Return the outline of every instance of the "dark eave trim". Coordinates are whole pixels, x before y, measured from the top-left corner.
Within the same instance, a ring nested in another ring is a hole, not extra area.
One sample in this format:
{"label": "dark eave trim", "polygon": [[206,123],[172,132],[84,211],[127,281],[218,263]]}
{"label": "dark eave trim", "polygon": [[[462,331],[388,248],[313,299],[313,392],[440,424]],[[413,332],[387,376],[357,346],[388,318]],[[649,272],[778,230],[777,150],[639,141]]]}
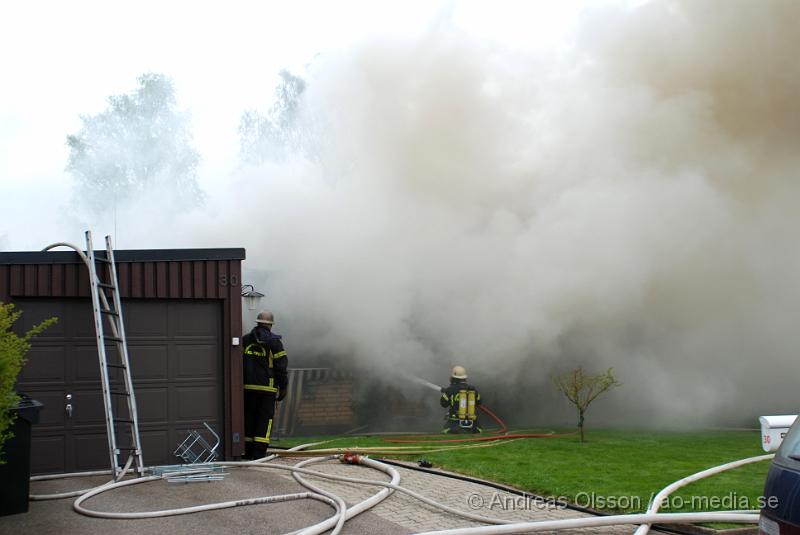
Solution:
{"label": "dark eave trim", "polygon": [[[186,261],[210,261],[243,260],[247,257],[244,248],[223,248],[219,249],[159,249],[137,250],[114,250],[115,261],[119,263]],[[77,253],[67,250],[59,250],[55,251],[46,251],[0,252],[0,264],[4,265],[45,264],[73,264],[82,262]],[[98,257],[105,257],[105,250],[96,251]]]}

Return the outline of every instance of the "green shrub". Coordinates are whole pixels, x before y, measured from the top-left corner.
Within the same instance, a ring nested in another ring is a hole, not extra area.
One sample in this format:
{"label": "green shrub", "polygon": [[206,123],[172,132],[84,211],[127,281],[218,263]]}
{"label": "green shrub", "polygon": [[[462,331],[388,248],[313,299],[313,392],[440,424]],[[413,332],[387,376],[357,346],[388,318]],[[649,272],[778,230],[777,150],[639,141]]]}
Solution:
{"label": "green shrub", "polygon": [[51,325],[57,322],[58,318],[50,318],[35,326],[22,337],[13,332],[12,327],[22,314],[22,312],[14,310],[14,305],[0,302],[0,462],[2,462],[2,447],[6,439],[11,437],[9,429],[15,418],[15,413],[11,410],[19,402],[19,397],[14,390],[17,378],[25,362],[25,356],[31,346],[31,339]]}

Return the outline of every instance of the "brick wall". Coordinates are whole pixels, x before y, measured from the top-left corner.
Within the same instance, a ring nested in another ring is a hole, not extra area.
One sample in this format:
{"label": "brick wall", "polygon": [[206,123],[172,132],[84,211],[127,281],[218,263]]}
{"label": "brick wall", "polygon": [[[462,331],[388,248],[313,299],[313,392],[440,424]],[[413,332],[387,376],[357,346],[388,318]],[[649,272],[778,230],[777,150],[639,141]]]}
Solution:
{"label": "brick wall", "polygon": [[289,370],[288,396],[276,408],[276,417],[273,426],[273,436],[297,436],[319,434],[335,434],[351,430],[359,424],[354,403],[354,375],[348,371],[323,368],[299,368]]}
{"label": "brick wall", "polygon": [[376,431],[429,430],[436,431],[440,428],[445,410],[438,407],[438,395],[422,389],[409,391],[401,386],[371,380],[362,373],[355,374],[351,371],[326,368],[298,368],[289,370],[289,383],[287,399],[277,404],[275,422],[273,426],[273,437],[339,434],[359,428],[365,428]]}
{"label": "brick wall", "polygon": [[345,430],[352,428],[355,424],[355,417],[353,407],[353,379],[335,379],[333,380],[305,385],[295,415],[297,427],[305,431],[327,428]]}

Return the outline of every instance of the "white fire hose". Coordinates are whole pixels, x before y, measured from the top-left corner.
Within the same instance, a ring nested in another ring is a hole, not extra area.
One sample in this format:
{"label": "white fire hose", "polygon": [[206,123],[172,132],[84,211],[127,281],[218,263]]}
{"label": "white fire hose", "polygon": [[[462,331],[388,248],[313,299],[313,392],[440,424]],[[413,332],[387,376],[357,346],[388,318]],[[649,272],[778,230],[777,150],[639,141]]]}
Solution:
{"label": "white fire hose", "polygon": [[[436,534],[456,535],[518,533],[627,524],[641,524],[635,535],[645,535],[651,523],[723,522],[758,523],[758,515],[747,512],[682,513],[656,514],[662,500],[675,490],[694,481],[743,465],[770,459],[773,455],[754,457],[722,465],[691,475],[668,486],[657,495],[646,513],[534,522],[519,522],[487,517],[454,509],[401,486],[399,472],[389,465],[364,457],[358,458],[358,463],[391,475],[391,482],[341,476],[302,468],[310,464],[327,461],[337,456],[309,459],[292,466],[267,464],[275,455],[256,461],[214,463],[223,466],[290,471],[298,482],[310,491],[305,492],[240,500],[158,511],[126,513],[98,512],[85,508],[83,502],[100,493],[125,486],[162,479],[162,476],[149,476],[125,481],[113,480],[92,489],[36,497],[31,499],[52,499],[80,495],[73,505],[76,512],[95,517],[121,519],[150,518],[169,516],[248,505],[283,502],[300,499],[315,499],[335,508],[335,514],[326,520],[294,532],[295,535],[318,535],[333,528],[332,535],[338,534],[346,521],[373,507],[388,497],[394,491],[402,492],[440,510],[475,521],[498,525],[427,532],[427,535]],[[339,496],[319,488],[306,480],[300,474],[351,483],[383,487],[379,492],[348,509]],[[34,481],[69,477],[110,474],[110,470],[52,476],[36,476],[30,479]],[[306,444],[290,449],[296,451],[314,444]]]}
{"label": "white fire hose", "polygon": [[745,523],[758,523],[758,515],[754,514],[730,513],[721,512],[717,513],[681,513],[659,514],[631,514],[586,518],[542,521],[517,523],[500,526],[490,526],[431,531],[418,534],[419,535],[484,535],[513,534],[557,530],[632,524],[652,523],[667,524],[682,524],[696,522],[722,522]]}
{"label": "white fire hose", "polygon": [[[701,479],[738,467],[774,458],[774,454],[763,455],[747,458],[707,469],[684,478],[673,483],[661,490],[653,499],[646,512],[646,513],[651,514],[657,513],[665,499],[676,490]],[[633,535],[647,535],[651,526],[651,521],[640,525]]]}
{"label": "white fire hose", "polygon": [[670,484],[655,496],[646,513],[618,515],[590,518],[571,519],[516,523],[503,526],[491,526],[426,532],[418,535],[489,535],[533,532],[564,529],[571,529],[629,524],[641,524],[633,535],[646,535],[653,523],[666,524],[706,522],[759,523],[758,511],[739,512],[741,511],[698,513],[682,513],[656,514],[663,500],[676,490],[696,481],[740,466],[772,459],[774,454],[748,458],[720,465],[694,474]]}

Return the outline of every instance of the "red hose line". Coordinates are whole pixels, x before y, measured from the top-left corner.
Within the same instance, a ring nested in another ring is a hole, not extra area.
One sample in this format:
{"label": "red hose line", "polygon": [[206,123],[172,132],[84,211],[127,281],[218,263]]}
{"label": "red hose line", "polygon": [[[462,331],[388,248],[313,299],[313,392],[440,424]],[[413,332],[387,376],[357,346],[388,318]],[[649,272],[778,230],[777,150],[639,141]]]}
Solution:
{"label": "red hose line", "polygon": [[486,414],[496,422],[501,429],[495,434],[501,435],[507,433],[508,429],[506,425],[503,420],[499,418],[496,414],[487,407],[483,405],[479,405],[478,408]]}
{"label": "red hose line", "polygon": [[449,443],[472,442],[478,442],[520,438],[551,438],[571,435],[575,433],[562,434],[550,433],[544,433],[540,434],[510,434],[487,436],[475,437],[459,439],[449,439],[441,440],[437,439],[423,440],[383,439],[389,443],[425,443],[430,444]]}
{"label": "red hose line", "polygon": [[[497,423],[500,428],[495,434],[498,435],[506,434],[508,429],[505,423],[493,412],[483,405],[478,405],[479,409],[488,415]],[[406,435],[400,435],[390,439],[383,439],[387,442],[393,442],[397,440],[427,439],[443,436],[439,433],[434,434]]]}
{"label": "red hose line", "polygon": [[508,428],[504,421],[484,405],[479,405],[478,408],[496,422],[500,428],[495,434],[488,436],[471,437],[458,439],[439,439],[440,435],[410,435],[402,436],[390,439],[387,438],[383,440],[388,443],[449,443],[472,442],[478,442],[518,438],[546,438],[567,436],[575,433],[560,434],[552,433],[543,433],[507,434]]}

